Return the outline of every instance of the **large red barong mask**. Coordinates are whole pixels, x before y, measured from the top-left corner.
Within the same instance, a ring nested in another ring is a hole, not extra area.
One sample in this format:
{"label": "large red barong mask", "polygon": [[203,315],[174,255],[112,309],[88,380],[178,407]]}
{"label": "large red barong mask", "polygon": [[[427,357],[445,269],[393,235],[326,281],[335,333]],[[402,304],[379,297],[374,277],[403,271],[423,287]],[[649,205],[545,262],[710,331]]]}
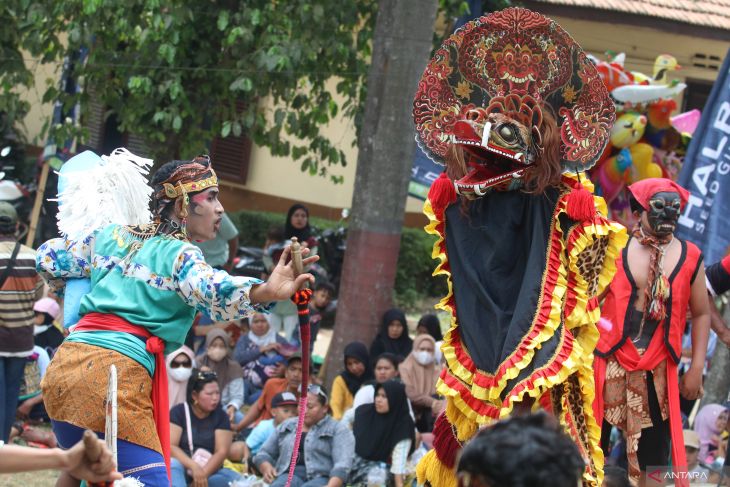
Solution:
{"label": "large red barong mask", "polygon": [[[605,148],[615,116],[614,107],[593,63],[567,33],[555,22],[537,13],[522,8],[511,8],[470,22],[447,39],[429,63],[420,81],[414,102],[414,115],[418,144],[431,159],[447,166],[447,172],[454,180],[456,192],[469,197],[480,197],[493,190],[511,190],[523,187],[538,192],[547,186],[559,184],[561,171],[582,171],[593,166]],[[458,157],[451,157],[454,148],[461,151]]]}

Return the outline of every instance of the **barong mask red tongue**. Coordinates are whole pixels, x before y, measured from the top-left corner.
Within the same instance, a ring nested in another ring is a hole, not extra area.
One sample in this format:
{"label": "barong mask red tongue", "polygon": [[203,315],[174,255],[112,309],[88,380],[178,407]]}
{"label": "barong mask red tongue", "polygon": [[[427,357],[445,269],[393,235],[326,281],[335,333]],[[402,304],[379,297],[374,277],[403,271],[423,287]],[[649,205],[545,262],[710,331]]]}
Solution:
{"label": "barong mask red tongue", "polygon": [[447,39],[429,63],[419,83],[413,109],[417,142],[426,155],[435,162],[445,164],[451,145],[456,144],[466,152],[466,168],[450,168],[449,174],[456,174],[455,189],[467,197],[480,197],[494,190],[512,190],[520,188],[527,174],[544,172],[543,143],[547,124],[554,123],[559,142],[558,152],[562,170],[571,172],[589,169],[599,158],[608,141],[615,114],[614,107],[594,65],[570,36],[555,22],[537,13],[521,8],[510,8],[469,22]]}

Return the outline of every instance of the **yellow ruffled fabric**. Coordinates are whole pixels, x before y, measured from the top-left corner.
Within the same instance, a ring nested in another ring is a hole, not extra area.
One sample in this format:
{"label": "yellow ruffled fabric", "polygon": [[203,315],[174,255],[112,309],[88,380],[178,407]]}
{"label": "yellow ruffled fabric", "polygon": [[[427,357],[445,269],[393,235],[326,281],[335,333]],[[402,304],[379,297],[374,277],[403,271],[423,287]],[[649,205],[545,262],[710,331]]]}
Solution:
{"label": "yellow ruffled fabric", "polygon": [[[566,234],[560,226],[559,217],[565,211],[566,197],[570,189],[566,184],[555,210],[551,234],[559,231],[560,248],[553,248],[555,240],[550,242],[547,255],[547,264],[557,266],[549,271],[556,280],[550,300],[549,318],[535,340],[527,346],[526,354],[500,377],[496,387],[484,388],[474,383],[474,374],[458,360],[454,344],[458,340],[456,311],[452,305],[453,285],[446,252],[443,221],[438,219],[428,199],[424,205],[424,213],[430,219],[425,231],[437,237],[431,256],[439,261],[433,274],[447,276],[448,293],[435,307],[451,314],[451,325],[444,338],[442,349],[447,365],[447,373],[469,389],[472,396],[497,408],[499,418],[504,418],[511,413],[515,404],[529,397],[535,399],[535,408],[539,407],[538,399],[548,390],[564,382],[573,374],[577,374],[589,443],[584,448],[589,466],[583,479],[587,485],[602,485],[603,455],[599,445],[601,432],[592,415],[592,405],[594,397],[593,370],[593,354],[599,335],[596,325],[601,314],[596,302],[589,311],[589,302],[600,294],[610,283],[616,271],[615,261],[629,238],[623,226],[605,219],[606,207],[603,198],[593,196],[599,214],[593,221],[578,223]],[[523,383],[532,379],[533,384],[517,392],[508,394],[503,402],[500,397],[508,381],[518,375],[532,360],[536,349],[558,331],[567,298],[575,300],[575,306],[564,319],[565,329],[573,335],[573,348],[556,373],[544,376],[528,377],[514,388],[518,390]],[[482,414],[467,403],[458,391],[440,379],[437,385],[438,392],[448,398],[446,416],[457,432],[459,441],[467,441],[476,431],[478,425],[488,424],[498,418]],[[418,474],[419,482],[429,479],[433,485],[456,485],[455,473],[440,463],[434,451],[419,463]],[[607,239],[605,253],[596,257],[603,260],[592,264],[601,266],[594,292],[589,294],[591,285],[578,267],[579,257],[599,239]],[[568,431],[568,412],[563,408],[560,421]],[[589,191],[593,191],[593,184],[585,178],[582,183]],[[568,275],[573,279],[572,285],[568,287]],[[551,254],[560,257],[550,261]],[[543,289],[549,272],[543,278]],[[475,371],[489,377],[485,371]]]}

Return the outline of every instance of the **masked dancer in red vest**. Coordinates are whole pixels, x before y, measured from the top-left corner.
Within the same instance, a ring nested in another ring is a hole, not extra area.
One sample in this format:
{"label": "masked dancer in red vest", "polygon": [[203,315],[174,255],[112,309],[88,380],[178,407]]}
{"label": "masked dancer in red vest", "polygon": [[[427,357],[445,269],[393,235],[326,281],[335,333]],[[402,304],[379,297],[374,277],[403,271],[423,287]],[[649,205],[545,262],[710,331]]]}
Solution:
{"label": "masked dancer in red vest", "polygon": [[[629,186],[632,210],[639,220],[626,247],[617,263],[618,271],[611,284],[602,307],[603,326],[595,354],[596,399],[594,405],[595,416],[599,423],[604,420],[604,441],[612,424],[625,432],[630,477],[644,486],[647,467],[673,465],[677,471],[687,471],[679,405],[679,393],[690,400],[701,396],[701,384],[709,331],[709,311],[701,251],[694,244],[677,238],[674,234],[679,216],[688,199],[689,193],[671,180],[651,177]],[[681,343],[689,307],[692,317],[692,360],[690,370],[678,381],[677,365],[681,357]],[[688,480],[676,478],[677,485],[684,485]]]}

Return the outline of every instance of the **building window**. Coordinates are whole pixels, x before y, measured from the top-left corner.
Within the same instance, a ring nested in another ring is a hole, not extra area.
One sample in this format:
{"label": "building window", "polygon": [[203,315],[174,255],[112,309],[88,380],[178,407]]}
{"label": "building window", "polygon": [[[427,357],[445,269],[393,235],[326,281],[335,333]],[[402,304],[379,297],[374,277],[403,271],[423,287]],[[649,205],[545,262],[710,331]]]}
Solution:
{"label": "building window", "polygon": [[712,89],[713,83],[705,80],[694,80],[688,79],[686,81],[687,87],[684,94],[682,109],[682,113],[693,109],[698,109],[702,111],[710,95]]}

